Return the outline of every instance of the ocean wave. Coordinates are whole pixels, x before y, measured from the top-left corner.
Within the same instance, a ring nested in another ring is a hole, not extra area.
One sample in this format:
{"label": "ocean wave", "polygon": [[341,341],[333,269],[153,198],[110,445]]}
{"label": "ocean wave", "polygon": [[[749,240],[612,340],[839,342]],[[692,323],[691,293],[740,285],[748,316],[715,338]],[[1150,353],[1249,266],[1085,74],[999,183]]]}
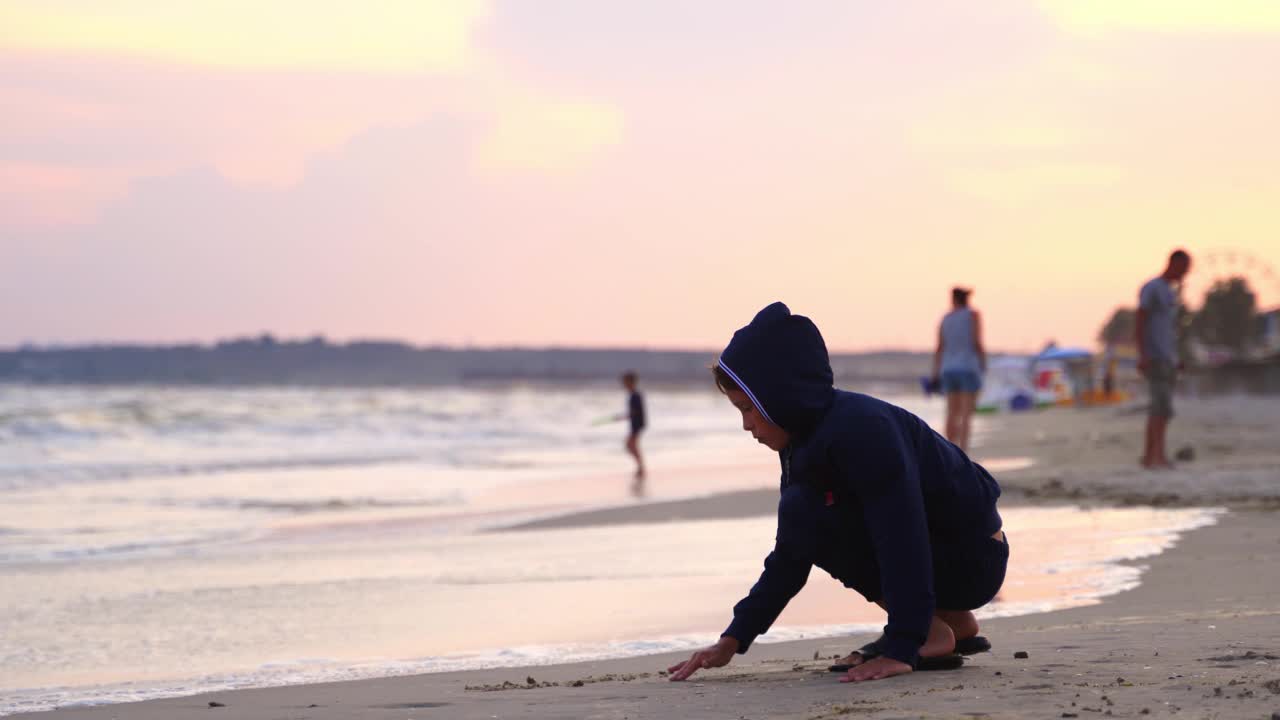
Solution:
{"label": "ocean wave", "polygon": [[131,540],[102,544],[84,544],[69,546],[63,541],[37,536],[31,542],[13,547],[0,546],[0,565],[12,564],[69,562],[115,558],[131,558],[166,553],[189,551],[215,544],[239,541],[250,537],[252,531],[240,529],[222,529],[198,534],[187,534],[169,537],[155,537],[144,540]]}
{"label": "ocean wave", "polygon": [[299,514],[376,509],[439,507],[463,504],[461,494],[452,493],[445,497],[414,499],[389,499],[365,497],[349,498],[326,498],[310,500],[291,500],[219,498],[199,499],[192,501],[162,501],[152,504],[181,505],[209,509],[258,510]]}
{"label": "ocean wave", "polygon": [[[266,472],[304,468],[416,463],[434,469],[521,471],[542,468],[577,468],[615,458],[622,426],[600,427],[594,421],[621,411],[622,396],[614,391],[484,390],[455,388],[310,390],[293,388],[24,387],[0,394],[0,492],[30,490],[71,484],[183,475],[203,476],[244,471]],[[688,447],[703,455],[740,435],[732,422],[725,422],[723,403],[705,394],[654,390],[648,396],[654,421],[646,436],[647,451],[656,456]]]}
{"label": "ocean wave", "polygon": [[173,475],[208,475],[248,471],[263,471],[377,465],[411,462],[421,460],[420,456],[410,453],[386,453],[382,454],[366,454],[271,457],[193,462],[103,463],[46,463],[0,466],[0,491],[25,490],[66,484]]}

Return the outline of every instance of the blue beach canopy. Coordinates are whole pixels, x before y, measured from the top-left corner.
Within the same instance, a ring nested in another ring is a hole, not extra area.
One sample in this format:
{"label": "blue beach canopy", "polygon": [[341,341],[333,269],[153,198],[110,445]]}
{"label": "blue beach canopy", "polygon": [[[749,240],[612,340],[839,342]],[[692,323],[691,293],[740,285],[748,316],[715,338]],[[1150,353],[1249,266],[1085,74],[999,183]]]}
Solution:
{"label": "blue beach canopy", "polygon": [[1056,348],[1047,350],[1036,357],[1037,360],[1067,360],[1088,359],[1093,357],[1093,353],[1085,349],[1079,348]]}

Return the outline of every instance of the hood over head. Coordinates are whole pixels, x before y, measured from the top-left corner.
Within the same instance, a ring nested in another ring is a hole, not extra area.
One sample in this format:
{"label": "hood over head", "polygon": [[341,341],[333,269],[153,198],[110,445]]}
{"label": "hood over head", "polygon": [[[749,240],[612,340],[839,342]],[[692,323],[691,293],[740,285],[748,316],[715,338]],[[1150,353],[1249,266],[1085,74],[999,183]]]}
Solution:
{"label": "hood over head", "polygon": [[806,435],[821,419],[834,400],[833,375],[825,342],[815,324],[806,317],[792,314],[783,302],[774,302],[760,311],[748,325],[738,330],[720,356],[718,364],[742,389],[765,418],[793,435]]}

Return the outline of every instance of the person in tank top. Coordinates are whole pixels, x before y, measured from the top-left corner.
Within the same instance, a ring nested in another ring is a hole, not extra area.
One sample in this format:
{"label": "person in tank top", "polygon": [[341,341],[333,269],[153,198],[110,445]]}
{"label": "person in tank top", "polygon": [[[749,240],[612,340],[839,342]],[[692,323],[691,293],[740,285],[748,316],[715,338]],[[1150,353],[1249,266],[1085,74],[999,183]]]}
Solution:
{"label": "person in tank top", "polygon": [[971,424],[986,367],[986,354],[983,346],[981,316],[968,304],[972,289],[957,287],[952,289],[952,310],[943,317],[940,325],[934,363],[933,374],[946,398],[946,415],[945,436],[964,451],[969,447]]}

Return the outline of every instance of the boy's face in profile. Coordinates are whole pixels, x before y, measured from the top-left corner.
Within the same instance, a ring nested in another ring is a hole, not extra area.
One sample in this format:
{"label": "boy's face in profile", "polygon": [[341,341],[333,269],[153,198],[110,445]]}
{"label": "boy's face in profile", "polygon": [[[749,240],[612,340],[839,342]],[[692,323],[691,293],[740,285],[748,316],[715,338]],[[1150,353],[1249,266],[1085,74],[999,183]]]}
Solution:
{"label": "boy's face in profile", "polygon": [[789,445],[790,437],[787,431],[765,419],[745,393],[739,390],[729,390],[726,394],[730,401],[742,414],[744,431],[748,432],[759,442],[776,451],[781,451]]}
{"label": "boy's face in profile", "polygon": [[636,379],[628,376],[629,377],[623,377],[621,380],[623,387],[629,392],[634,392],[636,389]]}

